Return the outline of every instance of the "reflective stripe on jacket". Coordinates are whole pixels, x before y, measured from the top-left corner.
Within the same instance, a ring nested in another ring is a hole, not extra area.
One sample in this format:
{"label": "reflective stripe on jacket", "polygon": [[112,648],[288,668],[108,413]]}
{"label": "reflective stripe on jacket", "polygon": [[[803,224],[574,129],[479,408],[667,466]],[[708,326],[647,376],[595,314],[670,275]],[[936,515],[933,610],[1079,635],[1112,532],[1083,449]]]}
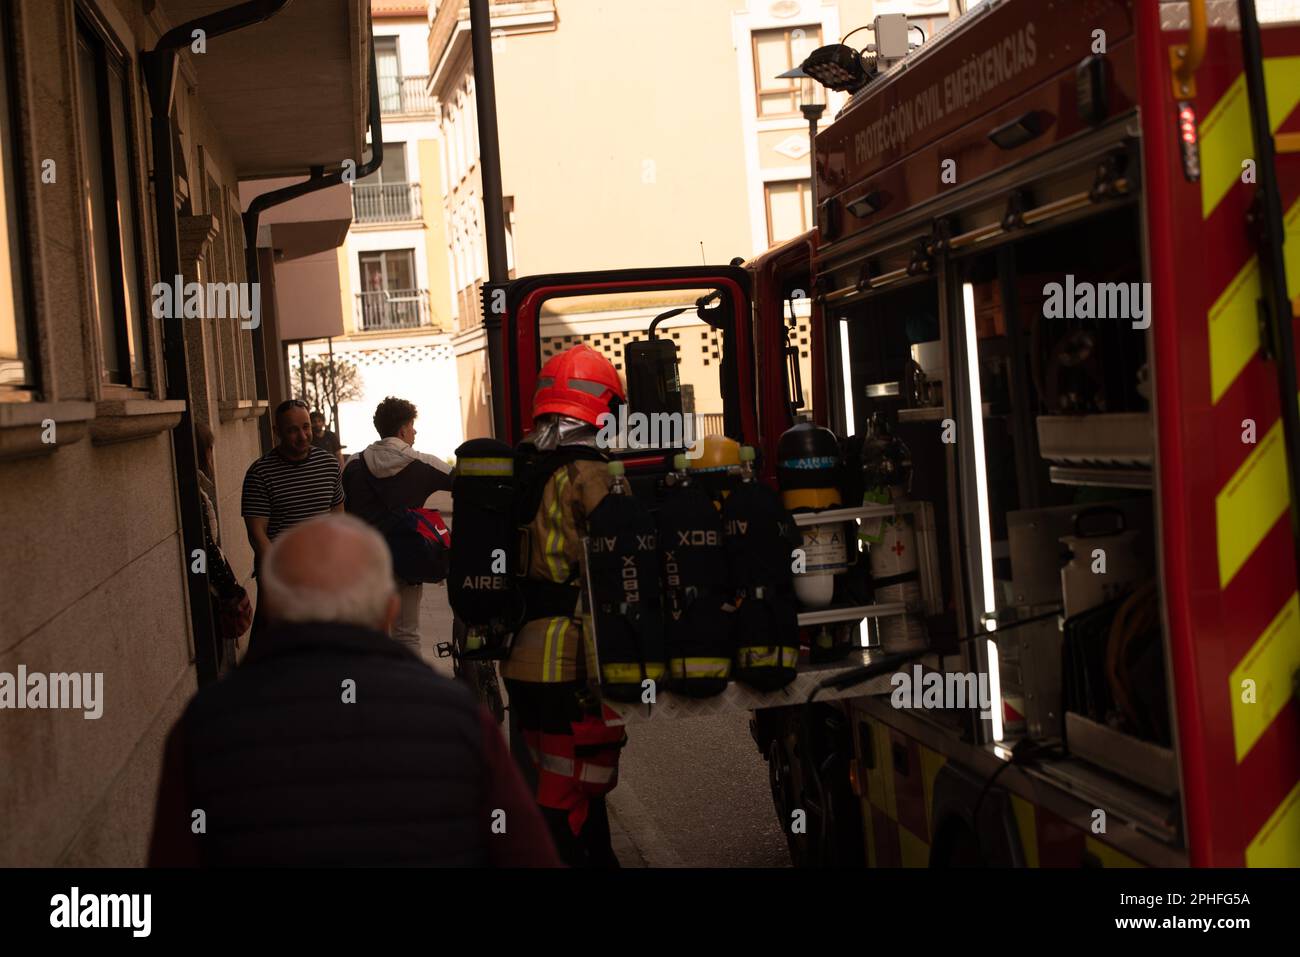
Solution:
{"label": "reflective stripe on jacket", "polygon": [[[528,527],[521,557],[527,578],[553,583],[580,582],[584,577],[581,537],[586,533],[586,517],[608,493],[612,481],[605,462],[580,458],[556,469],[545,485],[538,510]],[[516,635],[509,658],[501,664],[503,677],[521,681],[546,683],[584,680],[586,672],[584,628],[576,601],[572,617],[550,617],[527,621]]]}

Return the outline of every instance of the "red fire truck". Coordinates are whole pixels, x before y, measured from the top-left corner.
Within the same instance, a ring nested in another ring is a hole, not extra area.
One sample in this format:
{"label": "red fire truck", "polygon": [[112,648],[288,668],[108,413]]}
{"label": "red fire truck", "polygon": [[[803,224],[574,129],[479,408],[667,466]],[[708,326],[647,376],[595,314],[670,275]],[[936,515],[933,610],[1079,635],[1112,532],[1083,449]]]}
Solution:
{"label": "red fire truck", "polygon": [[[774,800],[797,863],[1085,865],[1300,865],[1300,596],[1297,592],[1297,396],[1291,291],[1300,279],[1300,24],[1254,22],[1253,3],[1143,0],[989,0],[861,88],[815,142],[817,229],[744,264],[526,277],[484,291],[501,319],[506,438],[518,442],[529,425],[528,404],[543,357],[563,346],[542,331],[562,300],[699,302],[666,331],[679,345],[703,329],[713,362],[697,375],[697,409],[717,391],[717,431],[759,448],[763,479],[775,485],[779,436],[804,416],[844,437],[884,419],[913,459],[907,499],[927,517],[912,528],[927,600],[905,612],[924,633],[927,651],[901,673],[988,676],[995,687],[992,707],[913,707],[892,675],[825,691],[811,666],[785,693],[726,695],[680,705],[682,715],[731,706],[754,710],[754,737],[770,764]],[[886,603],[802,614],[801,626],[847,625],[863,638],[858,664],[889,650],[890,622],[904,613]],[[626,456],[634,491],[648,496],[672,457],[647,451]]]}

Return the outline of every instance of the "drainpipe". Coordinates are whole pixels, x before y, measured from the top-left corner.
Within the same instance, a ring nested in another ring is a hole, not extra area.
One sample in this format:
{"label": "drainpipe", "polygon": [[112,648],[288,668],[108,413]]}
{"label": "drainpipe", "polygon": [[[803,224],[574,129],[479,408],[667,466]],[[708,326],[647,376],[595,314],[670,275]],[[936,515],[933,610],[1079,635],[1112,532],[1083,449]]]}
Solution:
{"label": "drainpipe", "polygon": [[[290,0],[254,0],[183,23],[166,33],[151,51],[143,51],[140,57],[150,101],[154,191],[160,277],[167,283],[180,273],[179,231],[175,201],[175,172],[171,113],[174,96],[178,50],[192,42],[194,30],[203,30],[207,40],[265,21],[283,9]],[[198,681],[201,686],[217,679],[219,664],[217,637],[206,574],[192,573],[192,556],[204,548],[203,521],[187,365],[184,319],[174,316],[162,328],[167,399],[186,402],[179,423],[173,430],[172,440],[188,596]]]}
{"label": "drainpipe", "polygon": [[[471,41],[480,149],[479,161],[483,193],[484,225],[488,263],[488,282],[494,285],[508,281],[504,210],[495,97],[495,87],[488,0],[470,0]],[[488,309],[485,295],[483,305],[483,318],[487,343],[492,412],[493,435],[505,439],[504,404],[506,394],[502,353],[502,317]]]}
{"label": "drainpipe", "polygon": [[[344,180],[345,170],[341,168],[326,175],[322,167],[313,167],[307,180],[262,194],[255,198],[243,214],[246,251],[246,274],[250,282],[260,281],[260,268],[257,255],[257,235],[260,215],[264,210],[318,190],[341,184]],[[371,158],[355,168],[354,175],[348,182],[367,176],[381,166],[383,157],[383,140],[381,114],[373,36],[373,26],[371,26],[369,73],[368,123],[371,141]],[[259,398],[267,395],[264,323],[260,323],[254,333],[254,356]],[[271,448],[270,416],[261,418],[262,443],[264,452]],[[283,362],[282,357],[276,356],[276,362]]]}

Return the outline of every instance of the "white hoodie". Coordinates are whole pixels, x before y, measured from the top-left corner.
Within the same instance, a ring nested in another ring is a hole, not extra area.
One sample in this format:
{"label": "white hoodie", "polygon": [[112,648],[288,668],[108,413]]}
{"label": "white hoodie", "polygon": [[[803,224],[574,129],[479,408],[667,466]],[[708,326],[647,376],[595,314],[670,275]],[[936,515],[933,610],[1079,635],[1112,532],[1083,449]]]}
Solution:
{"label": "white hoodie", "polygon": [[391,436],[373,443],[361,453],[366,466],[376,478],[387,478],[395,475],[412,462],[421,461],[448,475],[453,470],[448,463],[431,454],[419,452],[398,437]]}

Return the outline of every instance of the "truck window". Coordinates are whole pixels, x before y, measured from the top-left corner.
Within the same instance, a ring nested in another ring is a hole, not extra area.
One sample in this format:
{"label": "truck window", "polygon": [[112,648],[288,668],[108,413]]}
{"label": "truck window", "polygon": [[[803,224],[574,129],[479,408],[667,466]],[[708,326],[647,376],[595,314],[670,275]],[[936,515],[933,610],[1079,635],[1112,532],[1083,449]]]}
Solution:
{"label": "truck window", "polygon": [[[629,390],[628,423],[618,436],[617,449],[679,449],[698,436],[727,433],[721,373],[725,356],[725,329],[711,326],[698,316],[699,301],[714,295],[715,290],[703,287],[695,289],[547,298],[540,311],[541,361],[582,342],[603,353],[619,371]],[[631,375],[629,346],[648,343],[653,322],[655,340],[672,344],[665,353],[676,358],[676,388],[680,396],[651,395],[651,389]],[[663,408],[680,401],[681,418],[665,416]],[[634,413],[645,415],[639,430]],[[709,317],[721,325],[721,318]],[[706,312],[719,313],[714,307]]]}

